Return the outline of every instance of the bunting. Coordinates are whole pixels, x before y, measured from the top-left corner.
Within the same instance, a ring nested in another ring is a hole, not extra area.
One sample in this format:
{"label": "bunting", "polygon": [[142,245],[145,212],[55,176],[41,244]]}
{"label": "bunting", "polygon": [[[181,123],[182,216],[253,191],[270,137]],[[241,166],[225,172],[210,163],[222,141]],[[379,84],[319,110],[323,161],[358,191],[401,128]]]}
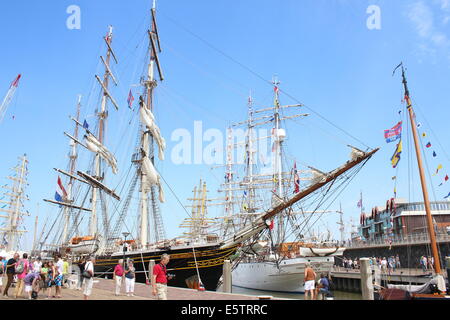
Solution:
{"label": "bunting", "polygon": [[[439,163],[436,169],[435,173],[432,174],[432,176],[436,176],[439,174],[440,170],[444,169],[443,165],[440,163]],[[449,179],[449,177],[447,173],[441,182],[438,186],[440,187],[444,185]],[[433,149],[432,154],[433,158],[438,158],[438,155],[436,151],[434,150]],[[431,141],[428,141],[426,145],[426,148],[430,149],[432,146],[432,145]],[[423,131],[422,136],[423,138],[427,137],[427,133]],[[450,192],[448,195],[443,198],[446,199],[450,197]]]}

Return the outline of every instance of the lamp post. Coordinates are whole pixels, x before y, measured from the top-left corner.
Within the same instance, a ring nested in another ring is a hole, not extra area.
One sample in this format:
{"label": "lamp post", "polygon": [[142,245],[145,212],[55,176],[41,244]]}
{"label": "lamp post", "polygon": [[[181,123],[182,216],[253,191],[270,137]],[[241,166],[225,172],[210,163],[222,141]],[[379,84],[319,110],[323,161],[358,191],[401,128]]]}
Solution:
{"label": "lamp post", "polygon": [[123,268],[125,271],[125,255],[126,241],[127,237],[131,234],[127,232],[124,232],[122,233],[125,239],[124,241],[123,252]]}

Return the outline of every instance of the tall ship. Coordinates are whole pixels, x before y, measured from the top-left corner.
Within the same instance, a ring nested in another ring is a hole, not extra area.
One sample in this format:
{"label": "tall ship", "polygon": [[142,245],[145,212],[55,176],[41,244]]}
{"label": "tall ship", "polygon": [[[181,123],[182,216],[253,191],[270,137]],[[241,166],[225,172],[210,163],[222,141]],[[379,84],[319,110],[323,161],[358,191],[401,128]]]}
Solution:
{"label": "tall ship", "polygon": [[25,202],[30,200],[29,199],[25,192],[27,186],[28,166],[28,159],[26,154],[20,157],[19,157],[17,165],[13,168],[12,167],[13,173],[6,178],[12,183],[1,186],[5,191],[0,199],[0,251],[3,256],[13,257],[14,252],[23,252],[23,247],[21,243],[22,236],[28,231],[25,228],[24,219],[30,215],[29,211],[25,209]]}
{"label": "tall ship", "polygon": [[[274,104],[269,108],[254,109],[252,96],[248,100],[248,113],[247,120],[234,124],[228,128],[227,162],[225,166],[224,179],[219,191],[222,195],[219,203],[209,203],[209,205],[222,205],[224,214],[220,236],[226,238],[241,228],[251,225],[258,216],[268,208],[284,202],[292,195],[301,194],[302,190],[326,178],[327,174],[311,166],[305,166],[304,170],[297,169],[297,159],[287,158],[287,129],[282,125],[289,121],[309,116],[309,114],[301,112],[302,104],[280,105],[280,96],[279,81],[274,78],[273,85]],[[336,193],[343,185],[336,183],[340,187],[328,189],[315,199],[303,199],[283,210],[264,233],[257,238],[253,238],[251,243],[239,249],[237,257],[233,262],[233,285],[256,290],[288,292],[304,292],[303,284],[305,267],[308,262],[318,274],[331,272],[335,256],[341,256],[345,248],[339,246],[338,242],[331,239],[330,234],[318,234],[313,232],[318,216],[334,211],[319,209],[329,204],[325,199]],[[243,140],[235,142],[232,136],[240,129],[245,129]],[[351,158],[356,159],[362,152],[352,147]],[[233,156],[243,149],[244,161],[233,161],[234,158],[239,159],[239,155]],[[264,154],[266,144],[269,152]],[[256,134],[263,132],[268,134]]]}
{"label": "tall ship", "polygon": [[[106,57],[101,59],[104,70],[103,77],[95,76],[100,88],[100,100],[95,113],[97,123],[93,126],[77,116],[72,118],[75,127],[73,133],[65,133],[70,142],[69,164],[65,170],[54,168],[58,175],[55,199],[46,199],[60,212],[39,240],[40,251],[47,250],[49,254],[60,252],[76,261],[88,255],[96,255],[95,274],[102,277],[112,277],[114,268],[120,259],[134,259],[137,281],[143,283],[149,280],[148,268],[150,260],[157,260],[165,253],[171,256],[167,271],[175,276],[168,284],[179,287],[196,288],[203,287],[207,290],[216,290],[222,273],[224,261],[237,258],[257,241],[266,238],[276,218],[289,220],[287,213],[296,203],[318,194],[324,189],[330,190],[345,183],[347,177],[355,174],[379,149],[363,151],[352,148],[351,159],[330,172],[316,172],[311,181],[295,194],[285,194],[276,201],[271,201],[258,208],[251,203],[247,222],[233,225],[233,218],[219,224],[220,235],[201,232],[205,219],[205,212],[201,210],[205,192],[202,183],[194,196],[195,208],[191,214],[183,207],[189,217],[185,222],[190,231],[174,239],[167,239],[163,222],[163,213],[159,205],[165,201],[163,182],[168,185],[157,169],[163,161],[166,144],[155,115],[158,107],[154,101],[154,94],[159,82],[164,80],[160,57],[161,49],[156,16],[156,1],[151,10],[147,52],[148,62],[144,65],[145,73],[140,79],[141,94],[139,98],[137,144],[129,150],[130,168],[120,184],[114,188],[109,185],[111,175],[119,172],[118,162],[112,151],[121,143],[107,138],[106,131],[110,105],[120,109],[111,93],[110,84],[117,84],[112,65],[117,59],[112,47],[113,32],[111,27],[105,39]],[[127,219],[133,211],[138,214],[138,234],[134,237]],[[80,148],[87,153],[89,159],[83,169],[78,152]],[[319,249],[309,248],[310,252],[323,253]],[[85,132],[82,140],[79,130]],[[276,134],[281,136],[282,128]],[[130,91],[129,102],[133,98]]]}

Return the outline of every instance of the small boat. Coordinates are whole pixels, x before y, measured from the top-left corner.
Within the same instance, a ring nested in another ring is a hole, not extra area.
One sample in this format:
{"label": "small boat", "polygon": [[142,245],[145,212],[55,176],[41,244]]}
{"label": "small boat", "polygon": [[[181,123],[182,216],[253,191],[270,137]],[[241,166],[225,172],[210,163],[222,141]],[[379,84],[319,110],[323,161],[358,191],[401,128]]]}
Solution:
{"label": "small boat", "polygon": [[85,236],[87,237],[75,237],[70,240],[70,244],[66,247],[68,253],[69,252],[73,254],[90,254],[95,253],[99,249],[100,241],[100,240],[94,237],[90,236]]}
{"label": "small boat", "polygon": [[[406,102],[413,135],[420,178],[425,208],[426,214],[427,228],[429,235],[431,252],[434,259],[434,265],[436,276],[426,284],[420,286],[404,285],[390,285],[386,288],[383,288],[377,292],[377,297],[381,300],[408,300],[449,299],[450,295],[444,295],[449,292],[446,287],[446,284],[441,269],[441,264],[437,245],[435,229],[431,212],[430,200],[429,200],[425,173],[423,165],[419,137],[417,130],[416,118],[411,99],[404,68],[403,62],[394,70],[394,74],[401,66],[402,74],[402,81],[404,89],[404,101]],[[399,144],[401,147],[401,139]]]}

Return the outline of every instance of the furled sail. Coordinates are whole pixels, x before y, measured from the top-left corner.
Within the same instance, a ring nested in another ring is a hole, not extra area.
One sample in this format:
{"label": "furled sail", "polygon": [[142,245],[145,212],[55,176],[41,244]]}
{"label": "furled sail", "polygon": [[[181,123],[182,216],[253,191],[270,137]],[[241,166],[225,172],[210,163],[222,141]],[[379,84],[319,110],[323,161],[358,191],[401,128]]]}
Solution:
{"label": "furled sail", "polygon": [[142,160],[142,170],[144,174],[144,177],[142,182],[144,187],[144,189],[146,192],[150,191],[152,185],[154,185],[158,186],[159,190],[159,199],[161,203],[165,202],[164,192],[162,186],[160,177],[156,171],[156,170],[149,158],[145,155]]}
{"label": "furled sail", "polygon": [[140,117],[143,124],[145,124],[150,131],[152,135],[157,143],[159,150],[159,151],[158,155],[160,160],[163,161],[164,159],[164,151],[166,147],[166,143],[164,138],[161,135],[160,130],[156,123],[153,113],[149,109],[145,107],[145,103],[144,105],[143,103],[140,109]]}
{"label": "furled sail", "polygon": [[114,174],[117,174],[118,171],[117,162],[113,154],[104,146],[98,141],[96,137],[89,133],[90,134],[88,134],[84,136],[86,145],[89,150],[95,153],[98,153],[109,165],[111,167]]}

